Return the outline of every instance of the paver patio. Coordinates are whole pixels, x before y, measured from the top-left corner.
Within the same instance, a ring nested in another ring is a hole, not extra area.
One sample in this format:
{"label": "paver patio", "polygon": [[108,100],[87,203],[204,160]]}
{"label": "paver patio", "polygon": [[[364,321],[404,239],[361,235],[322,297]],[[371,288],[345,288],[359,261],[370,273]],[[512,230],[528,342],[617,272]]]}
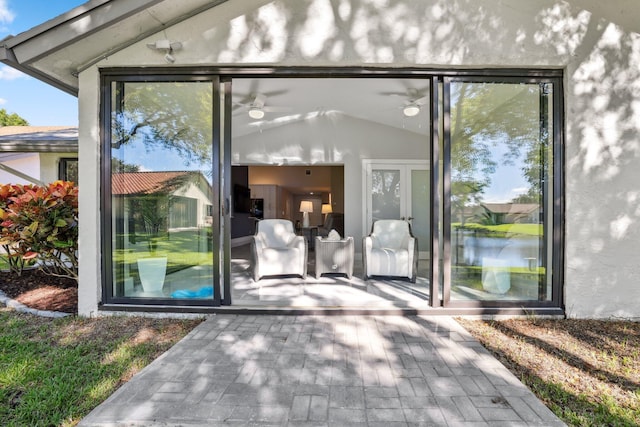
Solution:
{"label": "paver patio", "polygon": [[444,316],[287,316],[265,315],[212,315],[175,346],[144,369],[81,421],[80,426],[183,425],[366,426],[423,426],[432,425],[455,426],[549,426],[565,425],[515,377],[452,318]]}

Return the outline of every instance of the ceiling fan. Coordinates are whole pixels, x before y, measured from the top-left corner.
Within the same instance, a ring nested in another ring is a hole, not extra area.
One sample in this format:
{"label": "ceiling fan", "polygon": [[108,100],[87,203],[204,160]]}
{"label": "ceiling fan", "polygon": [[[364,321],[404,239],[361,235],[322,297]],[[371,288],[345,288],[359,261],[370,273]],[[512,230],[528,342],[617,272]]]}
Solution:
{"label": "ceiling fan", "polygon": [[413,117],[420,113],[421,109],[421,106],[427,104],[429,101],[429,94],[423,95],[424,90],[420,90],[415,88],[407,88],[406,92],[384,92],[381,94],[392,96],[398,96],[406,98],[402,107],[403,114],[408,117]]}
{"label": "ceiling fan", "polygon": [[234,109],[238,112],[247,112],[252,119],[258,120],[264,118],[266,112],[287,112],[292,109],[285,107],[270,106],[266,105],[267,98],[266,94],[256,93],[247,98],[247,102],[234,102],[235,106]]}

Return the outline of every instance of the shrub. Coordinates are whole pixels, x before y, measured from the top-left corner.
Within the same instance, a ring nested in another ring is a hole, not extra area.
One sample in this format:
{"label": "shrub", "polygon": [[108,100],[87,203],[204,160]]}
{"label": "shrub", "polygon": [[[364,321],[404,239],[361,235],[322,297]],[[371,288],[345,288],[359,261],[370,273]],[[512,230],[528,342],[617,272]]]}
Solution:
{"label": "shrub", "polygon": [[[12,249],[13,241],[4,230],[3,228],[0,228],[0,246],[4,253],[3,258],[6,258],[10,271],[20,276],[25,266],[25,260]],[[11,202],[10,198],[23,191],[21,187],[13,185],[0,185],[0,221],[4,221],[3,217],[4,213],[8,211],[8,206]]]}
{"label": "shrub", "polygon": [[10,250],[9,260],[19,258],[21,262],[37,259],[39,268],[49,274],[77,279],[78,265],[77,252],[78,230],[78,188],[71,182],[57,181],[46,186],[24,185],[0,185],[0,245]]}

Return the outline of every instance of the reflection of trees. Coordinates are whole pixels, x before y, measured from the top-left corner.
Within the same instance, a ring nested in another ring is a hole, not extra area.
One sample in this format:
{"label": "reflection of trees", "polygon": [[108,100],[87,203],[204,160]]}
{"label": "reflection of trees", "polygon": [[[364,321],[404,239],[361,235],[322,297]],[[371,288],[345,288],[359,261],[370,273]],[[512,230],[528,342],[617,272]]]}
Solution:
{"label": "reflection of trees", "polygon": [[[504,165],[514,164],[518,160],[523,162],[523,175],[530,185],[527,194],[530,200],[538,202],[542,191],[541,184],[544,173],[546,152],[545,147],[548,135],[546,109],[540,114],[541,103],[546,102],[546,97],[541,97],[541,85],[531,84],[467,83],[453,83],[451,87],[452,92],[451,129],[452,204],[453,214],[464,225],[464,208],[479,201],[485,188],[489,186],[500,161]],[[507,152],[498,160],[494,154],[493,150],[499,143]]]}
{"label": "reflection of trees", "polygon": [[187,166],[193,162],[197,164],[207,164],[211,162],[212,127],[212,86],[210,82],[161,82],[129,83],[117,82],[114,99],[116,106],[112,115],[112,126],[113,148],[118,149],[139,140],[143,142],[147,151],[160,147],[176,152],[184,161]]}
{"label": "reflection of trees", "polygon": [[125,163],[125,162],[121,160],[116,158],[111,158],[111,165],[112,173],[114,174],[118,173],[139,172],[140,166],[138,165]]}
{"label": "reflection of trees", "polygon": [[377,171],[372,174],[372,195],[373,205],[375,208],[374,216],[384,215],[390,212],[399,212],[399,189],[400,175],[398,171]]}

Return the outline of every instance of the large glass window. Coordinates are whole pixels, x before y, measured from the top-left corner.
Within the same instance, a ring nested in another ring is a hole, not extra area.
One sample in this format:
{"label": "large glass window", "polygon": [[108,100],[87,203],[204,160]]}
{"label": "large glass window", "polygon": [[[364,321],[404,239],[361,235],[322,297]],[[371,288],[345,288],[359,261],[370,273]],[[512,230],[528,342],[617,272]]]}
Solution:
{"label": "large glass window", "polygon": [[114,297],[190,300],[211,300],[213,296],[213,235],[211,209],[214,193],[212,150],[213,87],[211,82],[132,82],[114,81],[110,86],[111,110],[110,148],[111,160],[111,261],[112,293]]}
{"label": "large glass window", "polygon": [[451,81],[450,86],[450,218],[451,300],[548,301],[552,299],[550,256],[546,253],[552,249],[551,228],[552,185],[550,187],[553,157],[550,137],[553,133],[552,85],[548,83],[510,83]]}
{"label": "large glass window", "polygon": [[[345,305],[371,306],[371,295],[384,306],[392,301],[402,307],[412,304],[455,307],[559,309],[562,302],[562,157],[562,72],[531,71],[526,76],[517,71],[461,71],[456,73],[381,71],[378,76],[362,76],[355,70],[317,77],[282,75],[217,75],[210,70],[172,75],[161,69],[129,74],[119,70],[103,71],[103,166],[104,293],[106,303],[122,303],[202,306],[224,304],[336,305],[337,283],[346,291]],[[302,219],[301,201],[313,201],[309,229],[333,229],[356,240],[352,279],[336,273],[313,278],[316,260],[312,244],[308,250],[307,278],[279,277],[254,281],[255,258],[250,245],[257,222],[263,219],[288,219],[294,224]],[[360,240],[370,232],[373,221],[384,218],[408,221],[418,242],[416,283],[391,276],[364,277]],[[328,214],[341,222],[325,228]],[[221,291],[220,276],[226,277]]]}

